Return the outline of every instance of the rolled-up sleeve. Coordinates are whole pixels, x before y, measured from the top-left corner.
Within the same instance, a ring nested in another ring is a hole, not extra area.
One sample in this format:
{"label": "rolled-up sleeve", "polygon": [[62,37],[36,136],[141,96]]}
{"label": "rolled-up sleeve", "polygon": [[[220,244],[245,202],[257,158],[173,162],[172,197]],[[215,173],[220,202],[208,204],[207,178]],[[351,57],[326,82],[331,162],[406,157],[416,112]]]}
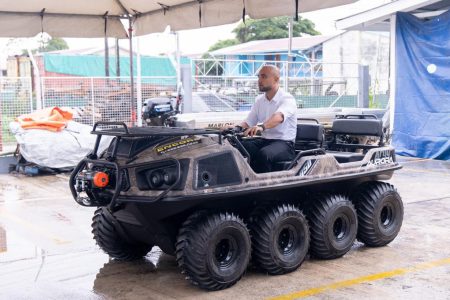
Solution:
{"label": "rolled-up sleeve", "polygon": [[283,97],[280,104],[275,113],[279,112],[283,114],[283,121],[292,116],[292,115],[296,115],[297,109],[297,107],[295,99],[290,95]]}

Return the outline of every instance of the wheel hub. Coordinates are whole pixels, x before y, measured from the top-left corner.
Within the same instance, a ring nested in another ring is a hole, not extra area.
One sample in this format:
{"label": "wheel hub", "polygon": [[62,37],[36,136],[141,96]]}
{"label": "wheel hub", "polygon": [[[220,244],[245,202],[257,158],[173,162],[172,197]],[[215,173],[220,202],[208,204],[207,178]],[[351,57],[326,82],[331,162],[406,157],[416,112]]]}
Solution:
{"label": "wheel hub", "polygon": [[221,268],[226,268],[230,266],[234,260],[236,247],[235,248],[235,243],[230,239],[226,238],[221,240],[217,244],[215,248],[214,254],[217,265]]}
{"label": "wheel hub", "polygon": [[393,216],[394,214],[393,209],[391,206],[387,205],[383,207],[380,214],[380,222],[384,228],[386,228],[390,226],[392,224],[393,220]]}
{"label": "wheel hub", "polygon": [[347,221],[343,217],[339,217],[334,221],[333,226],[333,233],[336,239],[338,240],[342,240],[346,235],[349,229],[348,230],[349,225]]}
{"label": "wheel hub", "polygon": [[284,255],[289,254],[293,251],[294,247],[295,236],[293,230],[289,228],[286,228],[282,229],[278,237],[278,245],[279,249]]}

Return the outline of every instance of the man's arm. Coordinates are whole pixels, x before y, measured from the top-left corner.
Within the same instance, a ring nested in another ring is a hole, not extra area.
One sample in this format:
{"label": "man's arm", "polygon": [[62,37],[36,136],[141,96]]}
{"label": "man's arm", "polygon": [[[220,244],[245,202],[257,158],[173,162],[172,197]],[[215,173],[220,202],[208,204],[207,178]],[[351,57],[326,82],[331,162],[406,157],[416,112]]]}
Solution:
{"label": "man's arm", "polygon": [[[284,117],[283,113],[279,112],[275,112],[268,120],[262,123],[262,127],[261,125],[256,125],[248,129],[245,134],[249,136],[253,136],[259,131],[263,131],[266,129],[274,128],[280,124],[284,121]],[[243,128],[247,128],[249,127],[245,127]]]}
{"label": "man's arm", "polygon": [[244,127],[242,128],[246,129],[250,127],[247,122],[244,121],[240,123],[239,126]]}
{"label": "man's arm", "polygon": [[283,99],[281,104],[277,111],[267,120],[261,125],[257,125],[250,128],[246,131],[247,135],[251,136],[255,135],[259,131],[263,131],[267,129],[273,128],[284,122],[284,119],[296,114],[297,106],[294,98],[290,95]]}

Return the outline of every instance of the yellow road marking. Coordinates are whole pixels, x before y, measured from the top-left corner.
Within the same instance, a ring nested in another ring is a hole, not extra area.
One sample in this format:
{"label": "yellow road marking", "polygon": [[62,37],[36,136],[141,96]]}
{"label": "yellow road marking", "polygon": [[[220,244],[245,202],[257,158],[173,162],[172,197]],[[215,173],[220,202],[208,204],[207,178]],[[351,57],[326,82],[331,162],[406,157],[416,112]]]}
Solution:
{"label": "yellow road marking", "polygon": [[450,258],[446,258],[438,260],[424,263],[420,264],[407,268],[401,268],[379,273],[364,276],[348,280],[337,282],[327,285],[320,286],[315,288],[308,289],[288,294],[274,297],[269,299],[274,300],[282,300],[295,299],[310,296],[337,289],[344,288],[355,285],[359,284],[383,279],[391,277],[403,275],[429,269],[446,265],[450,264]]}
{"label": "yellow road marking", "polygon": [[69,241],[58,238],[51,233],[45,230],[36,227],[36,225],[21,218],[13,214],[4,211],[0,211],[0,216],[1,216],[26,228],[26,229],[45,237],[48,239],[52,240],[54,243],[59,244],[67,244],[71,242]]}

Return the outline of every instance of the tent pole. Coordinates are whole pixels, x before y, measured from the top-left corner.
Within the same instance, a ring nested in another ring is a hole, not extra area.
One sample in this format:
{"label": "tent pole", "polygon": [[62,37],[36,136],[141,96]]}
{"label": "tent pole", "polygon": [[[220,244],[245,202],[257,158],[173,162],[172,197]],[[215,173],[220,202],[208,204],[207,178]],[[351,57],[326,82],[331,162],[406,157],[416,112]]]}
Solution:
{"label": "tent pole", "polygon": [[120,55],[119,44],[119,40],[117,37],[115,40],[115,47],[116,65],[116,75],[119,79],[120,75]]}
{"label": "tent pole", "polygon": [[137,73],[136,80],[137,80],[136,84],[136,88],[137,94],[136,93],[137,99],[137,126],[142,127],[143,123],[142,122],[142,117],[141,113],[142,107],[142,84],[141,67],[141,63],[140,42],[140,38],[136,36],[137,63],[137,67],[136,65]]}
{"label": "tent pole", "polygon": [[389,126],[390,124],[389,132],[391,137],[394,129],[395,103],[396,87],[396,14],[392,14],[390,18],[390,73],[389,78],[390,82],[389,87]]}
{"label": "tent pole", "polygon": [[285,91],[288,92],[289,90],[289,76],[290,68],[289,63],[291,59],[292,55],[292,47],[293,27],[293,18],[291,17],[289,17],[288,22],[288,51],[285,68]]}
{"label": "tent pole", "polygon": [[130,75],[131,95],[131,125],[134,126],[136,121],[136,106],[134,100],[134,78],[133,57],[133,34],[132,17],[128,17],[129,23],[129,30],[128,28],[129,36],[129,47],[130,67]]}
{"label": "tent pole", "polygon": [[[110,74],[109,73],[109,47],[108,40],[107,25],[108,17],[105,13],[104,19],[105,18],[104,37],[104,44],[105,50],[104,48],[105,56],[105,76],[108,78]],[[109,84],[109,81],[108,82]]]}
{"label": "tent pole", "polygon": [[[35,81],[35,87],[34,85],[36,97],[36,109],[38,110],[42,109],[43,105],[42,98],[42,80],[40,75],[40,71],[37,64],[33,54],[28,44],[27,48],[27,52],[33,67],[33,75],[36,77],[34,83]],[[30,107],[33,109],[33,106]]]}

